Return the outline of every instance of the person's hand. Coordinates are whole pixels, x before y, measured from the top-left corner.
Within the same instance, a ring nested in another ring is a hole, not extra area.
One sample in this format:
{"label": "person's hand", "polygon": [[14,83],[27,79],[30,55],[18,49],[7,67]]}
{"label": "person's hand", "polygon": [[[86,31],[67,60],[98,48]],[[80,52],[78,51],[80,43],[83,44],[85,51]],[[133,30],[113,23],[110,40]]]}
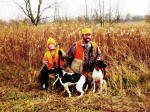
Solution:
{"label": "person's hand", "polygon": [[69,67],[68,66],[65,70],[66,72],[73,73],[72,69]]}
{"label": "person's hand", "polygon": [[43,64],[46,64],[48,67],[48,62],[49,64],[48,60],[44,59],[43,60]]}

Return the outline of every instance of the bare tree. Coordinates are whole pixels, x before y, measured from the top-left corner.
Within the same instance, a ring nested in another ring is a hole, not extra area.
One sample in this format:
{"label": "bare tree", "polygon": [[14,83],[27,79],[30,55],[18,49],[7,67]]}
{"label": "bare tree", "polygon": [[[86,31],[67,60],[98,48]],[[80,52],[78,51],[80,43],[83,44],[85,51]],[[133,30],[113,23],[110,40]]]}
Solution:
{"label": "bare tree", "polygon": [[145,15],[145,21],[149,23],[150,23],[150,10],[149,5],[150,7],[150,1],[148,0],[146,1],[147,7],[147,15]]}
{"label": "bare tree", "polygon": [[126,21],[130,21],[131,19],[131,15],[132,14],[128,13],[125,18]]}
{"label": "bare tree", "polygon": [[86,10],[86,18],[88,18],[88,9],[87,4],[87,0],[85,0],[85,4]]}
{"label": "bare tree", "polygon": [[35,12],[38,12],[34,15],[31,9],[32,7],[30,1],[31,0],[24,0],[25,4],[25,9],[24,7],[17,3],[16,3],[19,7],[30,20],[31,20],[32,24],[37,25],[38,25],[38,24],[42,18],[42,14],[48,9],[52,7],[53,4],[50,5],[41,10],[41,5],[43,0],[39,0],[37,11]]}
{"label": "bare tree", "polygon": [[[98,9],[96,10],[97,9],[94,10],[95,14],[94,12],[95,15],[94,16],[96,21],[100,22],[101,26],[104,26],[104,1],[98,0]],[[97,3],[96,2],[96,4],[97,4]]]}
{"label": "bare tree", "polygon": [[116,11],[115,18],[115,22],[119,23],[118,22],[120,21],[121,15],[119,10],[117,8]]}
{"label": "bare tree", "polygon": [[119,1],[117,2],[115,7],[117,8],[113,9],[111,4],[111,0],[110,0],[109,5],[108,19],[107,17],[109,24],[111,24],[116,23],[120,21],[121,13],[120,15],[119,5]]}
{"label": "bare tree", "polygon": [[99,8],[99,14],[101,17],[102,13],[102,6],[101,8],[102,4],[101,6],[101,0],[99,0],[99,4],[98,2]]}
{"label": "bare tree", "polygon": [[115,20],[115,22],[119,23],[118,22],[120,21],[121,15],[120,9],[119,6],[119,0],[116,5]]}
{"label": "bare tree", "polygon": [[54,9],[55,7],[54,12],[54,21],[57,21],[59,18],[59,11],[58,2],[55,2],[54,5]]}
{"label": "bare tree", "polygon": [[102,26],[104,26],[105,18],[105,4],[104,0],[103,0],[102,7],[103,11],[102,22]]}
{"label": "bare tree", "polygon": [[109,8],[108,17],[108,21],[111,25],[112,23],[112,11],[111,0],[109,2]]}

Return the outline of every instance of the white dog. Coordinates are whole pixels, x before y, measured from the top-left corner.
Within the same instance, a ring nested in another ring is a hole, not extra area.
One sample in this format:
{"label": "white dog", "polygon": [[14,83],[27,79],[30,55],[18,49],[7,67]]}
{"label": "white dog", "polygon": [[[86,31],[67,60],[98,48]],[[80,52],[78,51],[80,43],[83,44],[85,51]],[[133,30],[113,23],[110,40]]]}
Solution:
{"label": "white dog", "polygon": [[97,91],[96,90],[96,82],[99,82],[100,88],[100,92],[101,94],[103,90],[103,86],[106,85],[106,80],[104,79],[105,73],[106,75],[105,68],[106,67],[108,66],[102,62],[104,61],[100,61],[100,60],[96,62],[96,67],[94,68],[92,76],[93,80],[94,87],[93,92]]}

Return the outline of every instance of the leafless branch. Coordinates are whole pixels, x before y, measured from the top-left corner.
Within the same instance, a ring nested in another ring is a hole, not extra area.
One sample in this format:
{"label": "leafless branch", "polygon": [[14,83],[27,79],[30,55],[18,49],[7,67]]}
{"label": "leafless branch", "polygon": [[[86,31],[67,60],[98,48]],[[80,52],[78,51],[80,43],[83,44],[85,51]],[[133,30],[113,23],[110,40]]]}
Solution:
{"label": "leafless branch", "polygon": [[34,16],[34,15],[31,8],[32,8],[30,1],[31,0],[24,0],[25,4],[25,8],[22,7],[24,6],[18,5],[20,4],[16,3],[18,6],[24,13],[31,21],[34,25],[38,25],[39,21],[43,18],[41,17],[44,11],[46,11],[46,10],[51,8],[53,4],[48,6],[49,7],[45,7],[42,11],[41,8],[42,0],[39,0],[37,12],[36,16]]}

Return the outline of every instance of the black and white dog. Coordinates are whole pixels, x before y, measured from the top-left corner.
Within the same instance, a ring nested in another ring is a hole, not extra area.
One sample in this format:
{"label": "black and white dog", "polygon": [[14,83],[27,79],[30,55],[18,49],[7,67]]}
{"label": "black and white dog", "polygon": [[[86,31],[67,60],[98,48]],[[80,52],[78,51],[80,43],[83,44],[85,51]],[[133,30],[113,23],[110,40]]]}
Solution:
{"label": "black and white dog", "polygon": [[69,97],[71,97],[71,93],[69,89],[69,86],[74,85],[75,85],[75,86],[78,92],[79,91],[81,93],[79,97],[80,97],[84,94],[83,87],[86,82],[86,79],[84,75],[75,73],[71,73],[65,72],[62,68],[58,67],[54,67],[56,68],[52,68],[54,72],[54,73],[58,78],[60,82],[63,86],[69,95]]}
{"label": "black and white dog", "polygon": [[95,67],[93,71],[92,77],[94,86],[93,92],[97,91],[96,90],[96,83],[97,81],[100,85],[100,93],[102,93],[103,87],[105,84],[106,86],[106,82],[105,77],[106,73],[105,69],[107,66],[108,65],[104,64],[104,62],[100,60],[98,62],[97,60]]}

